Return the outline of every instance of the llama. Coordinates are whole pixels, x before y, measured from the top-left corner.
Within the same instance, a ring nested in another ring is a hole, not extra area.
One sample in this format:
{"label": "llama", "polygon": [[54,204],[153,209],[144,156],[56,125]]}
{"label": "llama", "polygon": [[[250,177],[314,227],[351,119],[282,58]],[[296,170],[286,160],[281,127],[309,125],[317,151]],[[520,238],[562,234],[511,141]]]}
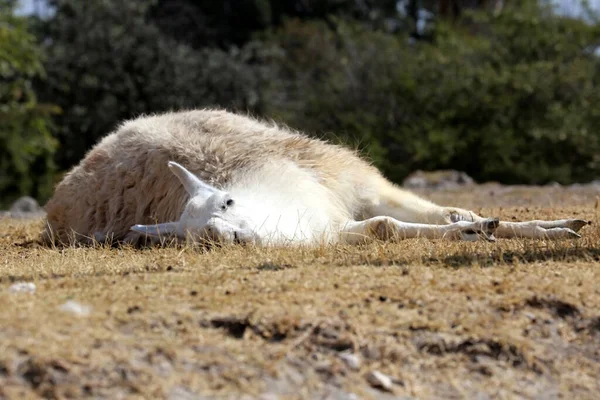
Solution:
{"label": "llama", "polygon": [[125,122],[91,149],[80,163],[63,178],[46,206],[47,220],[43,238],[52,243],[87,243],[109,241],[136,245],[172,240],[202,240],[270,246],[313,245],[332,243],[356,244],[375,239],[392,240],[420,237],[468,240],[523,237],[545,239],[579,238],[578,231],[588,222],[571,219],[548,221],[506,222],[493,218],[483,218],[468,210],[437,205],[391,183],[373,166],[349,149],[243,115],[220,110],[203,109],[145,116]]}

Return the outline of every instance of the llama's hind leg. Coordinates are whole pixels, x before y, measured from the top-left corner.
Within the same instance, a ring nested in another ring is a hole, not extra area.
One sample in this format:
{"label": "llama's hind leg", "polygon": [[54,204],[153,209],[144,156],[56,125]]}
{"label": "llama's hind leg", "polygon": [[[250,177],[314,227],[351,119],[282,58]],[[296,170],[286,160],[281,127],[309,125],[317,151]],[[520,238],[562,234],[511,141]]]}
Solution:
{"label": "llama's hind leg", "polygon": [[367,218],[379,216],[389,216],[401,221],[407,222],[427,224],[448,224],[461,221],[478,222],[486,219],[479,216],[471,211],[454,207],[447,207],[441,206],[423,198],[409,191],[400,188],[384,179],[379,181],[376,186],[377,196],[364,210],[364,214]]}
{"label": "llama's hind leg", "polygon": [[387,216],[378,216],[362,221],[350,221],[344,225],[340,233],[342,242],[353,244],[364,242],[371,239],[390,240],[398,240],[410,238],[422,237],[434,239],[454,239],[472,241],[482,239],[491,241],[495,240],[494,233],[498,226],[499,222],[497,219],[482,219],[481,221],[473,222],[462,221],[450,224],[440,225],[435,225],[403,222]]}

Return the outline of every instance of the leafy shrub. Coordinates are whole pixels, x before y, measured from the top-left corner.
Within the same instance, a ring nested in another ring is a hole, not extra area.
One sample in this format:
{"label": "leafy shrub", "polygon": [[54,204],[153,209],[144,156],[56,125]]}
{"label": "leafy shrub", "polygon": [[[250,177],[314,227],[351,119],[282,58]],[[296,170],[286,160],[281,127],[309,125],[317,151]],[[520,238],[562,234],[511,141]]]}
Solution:
{"label": "leafy shrub", "polygon": [[221,105],[233,109],[252,109],[260,104],[258,90],[260,74],[249,64],[247,54],[233,49],[229,51],[208,48],[194,49],[167,36],[148,19],[152,2],[109,0],[99,1],[55,0],[56,14],[44,25],[46,30],[42,34],[46,42],[48,80],[40,87],[40,94],[44,99],[56,101],[66,112],[56,119],[61,147],[58,160],[61,168],[66,169],[79,161],[87,150],[124,120],[144,114],[171,110]]}
{"label": "leafy shrub", "polygon": [[57,145],[51,134],[51,124],[50,115],[58,110],[54,107],[38,103],[32,87],[34,79],[41,77],[44,73],[42,66],[40,53],[34,36],[28,31],[27,22],[24,18],[14,16],[11,2],[0,2],[0,185],[0,206],[5,206],[20,195],[31,194],[43,199],[50,194],[54,181],[55,167],[53,157]]}
{"label": "leafy shrub", "polygon": [[[600,35],[600,25],[557,16],[537,2],[507,3],[502,12],[463,12],[458,20],[434,19],[422,41],[410,36],[414,24],[393,12],[397,2],[384,1],[363,3],[329,1],[298,10],[296,1],[244,0],[244,7],[233,9],[229,0],[221,5],[203,5],[190,1],[53,0],[55,16],[41,24],[40,38],[47,56],[44,64],[49,78],[38,87],[40,99],[58,104],[64,112],[54,119],[60,144],[57,161],[63,171],[79,161],[90,147],[123,120],[147,113],[194,107],[223,107],[277,119],[302,130],[361,148],[390,179],[399,182],[412,170],[456,168],[465,171],[479,181],[496,180],[506,183],[529,183],[589,181],[600,174],[600,111],[598,104],[599,59],[592,50]],[[230,22],[241,18],[255,19],[234,32]],[[165,8],[177,18],[165,18]],[[206,19],[206,25],[193,27]]]}
{"label": "leafy shrub", "polygon": [[587,49],[600,34],[599,27],[548,13],[545,8],[529,6],[508,9],[498,15],[487,13],[469,13],[462,24],[437,23],[434,41],[416,43],[403,34],[393,35],[365,29],[356,24],[341,22],[334,33],[325,24],[290,21],[269,39],[282,49],[280,85],[271,87],[276,92],[268,98],[285,100],[270,102],[267,114],[278,116],[292,125],[320,133],[334,132],[342,141],[357,143],[391,179],[400,182],[411,170],[453,168],[466,171],[478,181],[497,180],[506,183],[530,183],[588,181],[600,174],[600,133],[597,128],[600,111],[594,106],[599,100],[600,59]]}

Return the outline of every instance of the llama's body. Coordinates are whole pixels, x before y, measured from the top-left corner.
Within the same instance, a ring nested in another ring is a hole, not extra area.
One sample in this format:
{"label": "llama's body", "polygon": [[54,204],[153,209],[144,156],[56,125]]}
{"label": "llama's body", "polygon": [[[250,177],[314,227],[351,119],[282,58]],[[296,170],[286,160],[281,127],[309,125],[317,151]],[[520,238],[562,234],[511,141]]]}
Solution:
{"label": "llama's body", "polygon": [[[431,237],[440,237],[453,232],[448,228],[433,230],[418,224],[446,225],[454,222],[455,230],[492,234],[498,223],[481,218],[465,210],[438,206],[390,184],[375,168],[348,149],[243,116],[217,110],[197,110],[137,118],[127,122],[91,149],[82,162],[67,174],[46,206],[48,224],[45,235],[50,240],[64,242],[108,239],[136,244],[149,233],[138,225],[181,221],[175,226],[160,226],[160,233],[184,235],[189,231],[204,232],[209,224],[213,234],[236,237],[251,232],[252,240],[265,244],[314,243],[344,241],[357,241],[358,237],[384,235],[381,226],[407,237],[417,236],[414,232]],[[212,188],[210,193],[195,197],[168,169],[169,160],[176,174],[186,169]],[[222,212],[207,211],[208,198],[212,192],[235,200],[235,205],[224,207]],[[464,221],[476,222],[481,225],[468,227]],[[569,227],[552,226],[561,230]]]}

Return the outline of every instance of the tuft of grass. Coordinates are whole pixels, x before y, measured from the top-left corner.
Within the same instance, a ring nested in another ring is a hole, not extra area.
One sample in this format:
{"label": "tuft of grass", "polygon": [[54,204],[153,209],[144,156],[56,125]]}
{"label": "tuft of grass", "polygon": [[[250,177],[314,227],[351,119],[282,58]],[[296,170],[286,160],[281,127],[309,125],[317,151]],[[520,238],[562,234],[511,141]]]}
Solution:
{"label": "tuft of grass", "polygon": [[[376,242],[365,245],[290,249],[266,249],[236,246],[210,250],[188,247],[137,249],[98,244],[90,247],[47,248],[37,243],[43,221],[0,220],[0,370],[0,397],[151,398],[209,396],[220,398],[258,397],[268,393],[284,398],[349,397],[352,392],[361,398],[408,396],[419,398],[472,398],[484,395],[501,398],[595,398],[600,388],[600,268],[600,231],[594,203],[596,194],[593,189],[512,188],[481,186],[462,191],[428,193],[437,202],[470,208],[482,214],[507,219],[552,219],[570,217],[590,219],[595,223],[582,229],[583,238],[576,241],[503,240],[473,243],[418,239],[389,243]],[[366,376],[375,370],[392,377],[392,394],[371,385]],[[8,287],[18,281],[35,282],[36,293],[10,293]],[[91,308],[89,315],[66,312],[59,307],[70,300]],[[348,364],[343,356],[352,353],[360,362],[357,366]]]}

